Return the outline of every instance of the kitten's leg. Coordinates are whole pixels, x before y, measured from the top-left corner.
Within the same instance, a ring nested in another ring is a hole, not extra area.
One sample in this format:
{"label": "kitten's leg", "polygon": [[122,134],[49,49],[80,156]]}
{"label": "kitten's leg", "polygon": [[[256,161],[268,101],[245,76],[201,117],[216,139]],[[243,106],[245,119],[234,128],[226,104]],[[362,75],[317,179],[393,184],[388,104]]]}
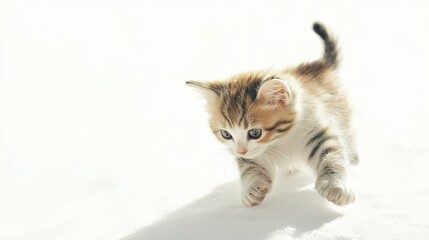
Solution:
{"label": "kitten's leg", "polygon": [[355,194],[347,185],[346,181],[347,173],[348,158],[349,154],[346,153],[345,149],[340,140],[340,136],[329,132],[328,128],[314,133],[306,146],[311,150],[309,156],[309,162],[317,174],[317,177],[315,187],[319,194],[328,200],[334,203],[334,204],[343,206],[355,202]]}
{"label": "kitten's leg", "polygon": [[242,194],[242,204],[245,206],[255,206],[261,203],[264,199],[267,193],[270,191],[272,184],[273,167],[270,163],[262,164],[256,160],[254,160],[239,158],[238,163],[241,178]]}

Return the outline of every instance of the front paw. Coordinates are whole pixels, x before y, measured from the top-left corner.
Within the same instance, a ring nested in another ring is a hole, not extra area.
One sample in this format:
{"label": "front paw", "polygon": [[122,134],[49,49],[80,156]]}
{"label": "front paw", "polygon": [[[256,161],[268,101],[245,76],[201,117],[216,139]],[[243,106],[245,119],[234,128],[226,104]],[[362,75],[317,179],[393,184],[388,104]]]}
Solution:
{"label": "front paw", "polygon": [[335,204],[340,206],[344,206],[354,202],[355,200],[355,193],[349,188],[340,180],[326,179],[319,179],[316,181],[316,185],[315,187],[318,193],[329,201]]}
{"label": "front paw", "polygon": [[242,193],[242,203],[244,206],[251,207],[259,205],[265,198],[271,187],[270,185],[263,185],[261,186],[252,186],[250,187]]}

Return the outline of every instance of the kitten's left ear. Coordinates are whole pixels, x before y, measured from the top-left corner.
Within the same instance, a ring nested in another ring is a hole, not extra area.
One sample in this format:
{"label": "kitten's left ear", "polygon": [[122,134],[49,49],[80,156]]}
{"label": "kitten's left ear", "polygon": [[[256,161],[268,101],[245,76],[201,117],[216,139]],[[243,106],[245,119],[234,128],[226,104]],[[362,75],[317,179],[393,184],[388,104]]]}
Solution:
{"label": "kitten's left ear", "polygon": [[186,84],[189,86],[194,88],[195,89],[205,97],[209,103],[214,101],[218,96],[218,93],[211,87],[209,82],[188,81],[187,81],[186,80]]}
{"label": "kitten's left ear", "polygon": [[277,79],[272,79],[264,81],[260,87],[257,95],[257,99],[263,101],[267,107],[271,108],[284,107],[288,106],[292,100],[292,93],[286,81],[275,78]]}

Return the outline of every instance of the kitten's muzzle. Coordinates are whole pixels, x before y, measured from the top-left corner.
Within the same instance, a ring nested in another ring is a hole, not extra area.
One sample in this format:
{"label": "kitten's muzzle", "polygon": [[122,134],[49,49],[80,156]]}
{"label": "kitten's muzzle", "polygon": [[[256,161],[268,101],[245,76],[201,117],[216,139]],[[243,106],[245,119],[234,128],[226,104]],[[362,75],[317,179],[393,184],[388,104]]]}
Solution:
{"label": "kitten's muzzle", "polygon": [[248,150],[247,149],[245,150],[240,150],[236,152],[240,155],[245,155],[246,154]]}

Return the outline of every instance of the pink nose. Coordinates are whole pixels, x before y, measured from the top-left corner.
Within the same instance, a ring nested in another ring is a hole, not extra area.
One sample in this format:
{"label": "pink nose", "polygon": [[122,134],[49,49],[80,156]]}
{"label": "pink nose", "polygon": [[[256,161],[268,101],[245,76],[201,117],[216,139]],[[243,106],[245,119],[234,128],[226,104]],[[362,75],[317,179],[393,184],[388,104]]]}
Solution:
{"label": "pink nose", "polygon": [[246,154],[247,152],[247,150],[239,150],[238,153],[242,155]]}

